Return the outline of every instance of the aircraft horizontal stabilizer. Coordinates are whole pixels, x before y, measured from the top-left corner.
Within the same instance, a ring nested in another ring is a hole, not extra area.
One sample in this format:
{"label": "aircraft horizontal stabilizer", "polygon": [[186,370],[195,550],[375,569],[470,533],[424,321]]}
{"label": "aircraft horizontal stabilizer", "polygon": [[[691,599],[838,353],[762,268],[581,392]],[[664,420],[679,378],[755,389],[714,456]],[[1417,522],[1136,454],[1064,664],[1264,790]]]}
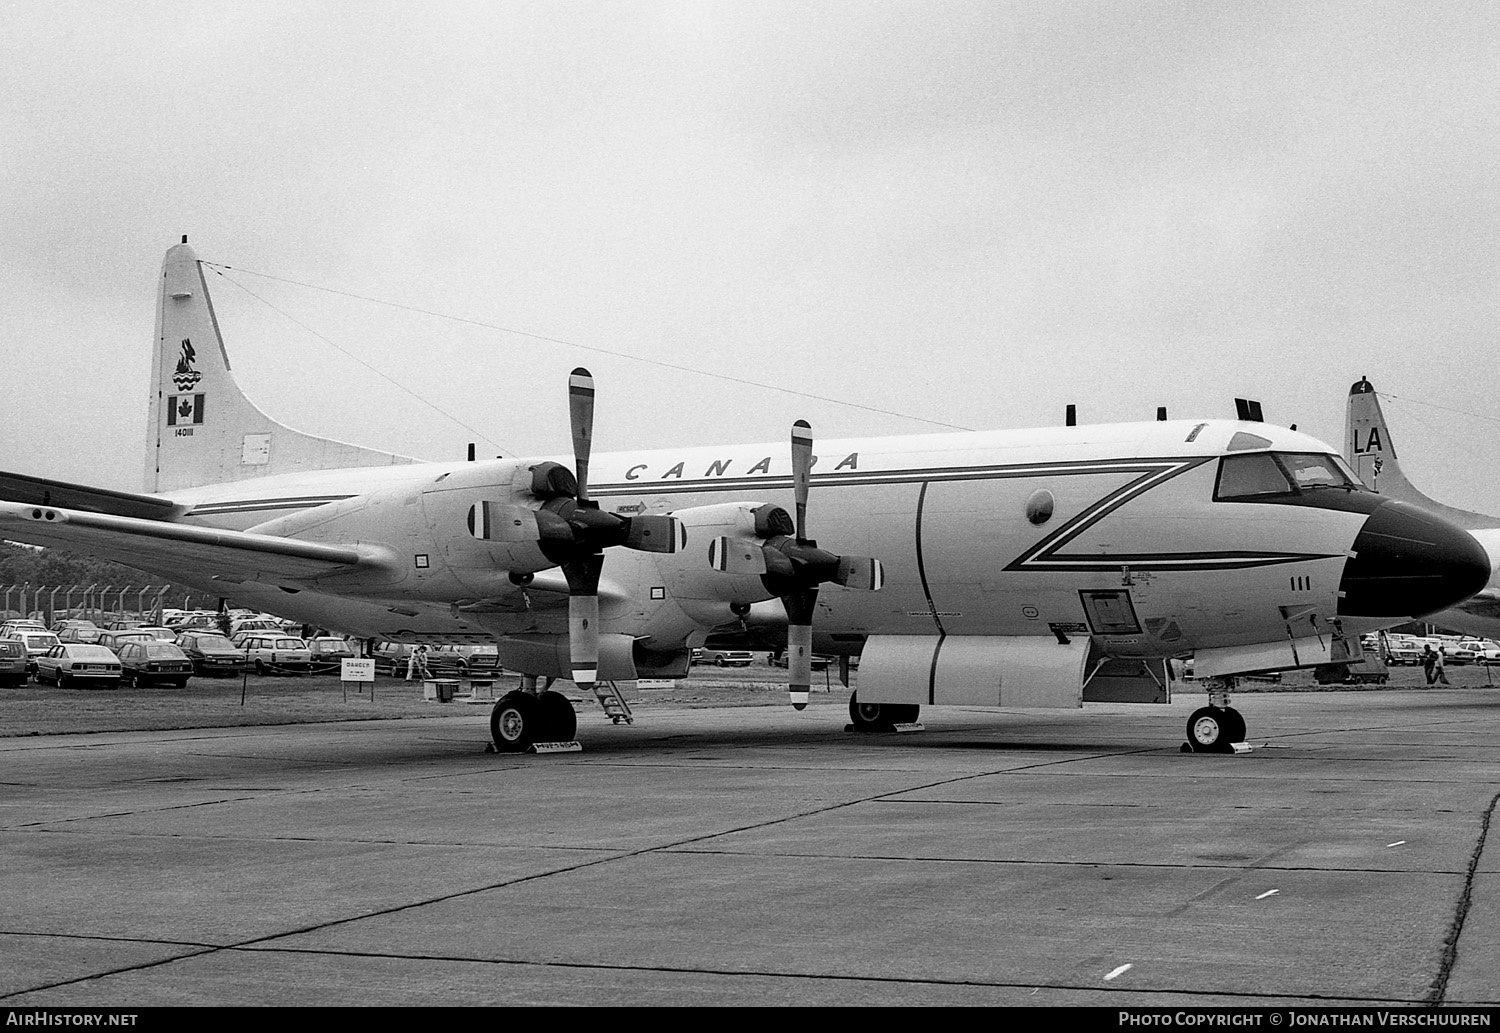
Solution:
{"label": "aircraft horizontal stabilizer", "polygon": [[388,558],[376,547],[334,545],[260,534],[44,506],[0,502],[0,537],[43,546],[59,546],[74,549],[131,566],[188,571],[212,568],[222,580],[309,580],[359,567],[388,567]]}

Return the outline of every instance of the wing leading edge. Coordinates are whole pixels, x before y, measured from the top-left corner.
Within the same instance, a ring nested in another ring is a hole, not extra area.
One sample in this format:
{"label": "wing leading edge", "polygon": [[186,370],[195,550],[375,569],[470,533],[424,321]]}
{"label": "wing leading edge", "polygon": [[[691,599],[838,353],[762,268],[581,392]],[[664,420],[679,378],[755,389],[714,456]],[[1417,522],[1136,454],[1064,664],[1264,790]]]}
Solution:
{"label": "wing leading edge", "polygon": [[177,570],[184,580],[196,580],[193,571],[213,570],[217,580],[304,581],[361,570],[392,570],[394,560],[385,549],[371,545],[336,545],[136,517],[11,502],[0,502],[0,537],[37,545],[69,548],[131,566],[165,572]]}

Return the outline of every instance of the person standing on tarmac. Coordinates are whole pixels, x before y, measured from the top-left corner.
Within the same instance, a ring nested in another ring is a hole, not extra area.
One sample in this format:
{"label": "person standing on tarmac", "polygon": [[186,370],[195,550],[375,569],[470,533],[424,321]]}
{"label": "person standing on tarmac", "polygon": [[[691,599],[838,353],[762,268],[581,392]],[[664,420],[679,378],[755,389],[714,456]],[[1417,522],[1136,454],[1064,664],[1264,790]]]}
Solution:
{"label": "person standing on tarmac", "polygon": [[409,657],[406,680],[413,680],[414,676],[419,679],[425,680],[431,677],[427,662],[428,648],[424,643],[415,647]]}
{"label": "person standing on tarmac", "polygon": [[1424,670],[1426,684],[1430,685],[1434,683],[1437,655],[1429,642],[1423,648],[1421,663]]}
{"label": "person standing on tarmac", "polygon": [[1435,653],[1433,668],[1432,684],[1450,684],[1445,672],[1444,653],[1444,648],[1439,648]]}

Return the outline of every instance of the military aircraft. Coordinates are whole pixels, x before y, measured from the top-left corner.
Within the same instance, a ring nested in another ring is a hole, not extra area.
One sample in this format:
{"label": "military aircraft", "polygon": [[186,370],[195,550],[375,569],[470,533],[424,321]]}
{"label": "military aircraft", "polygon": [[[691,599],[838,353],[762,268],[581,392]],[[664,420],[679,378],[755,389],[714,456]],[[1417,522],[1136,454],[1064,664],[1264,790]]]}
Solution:
{"label": "military aircraft", "polygon": [[1425,618],[1444,629],[1491,639],[1500,638],[1500,518],[1447,506],[1431,499],[1410,483],[1402,470],[1374,385],[1364,377],[1351,386],[1346,413],[1344,455],[1366,486],[1384,496],[1420,507],[1457,526],[1465,528],[1483,546],[1491,560],[1491,572],[1485,586],[1473,595]]}
{"label": "military aircraft", "polygon": [[[0,474],[0,536],[95,554],[307,623],[362,637],[404,641],[495,642],[502,665],[526,677],[490,714],[496,747],[508,751],[575,736],[577,718],[566,696],[537,688],[539,679],[571,679],[600,697],[619,680],[685,675],[691,649],[712,640],[787,644],[791,703],[805,705],[812,650],[861,661],[849,711],[856,730],[916,722],[921,706],[1076,707],[1087,701],[1167,701],[1170,657],[1192,657],[1209,699],[1187,722],[1191,749],[1222,752],[1245,737],[1245,721],[1228,702],[1237,677],[1252,672],[1310,666],[1358,654],[1358,635],[1452,605],[1482,587],[1490,569],[1484,550],[1459,527],[1364,489],[1334,450],[1309,436],[1254,421],[1169,421],[815,442],[805,422],[793,423],[790,442],[593,455],[593,380],[582,368],[569,381],[574,456],[429,463],[300,434],[269,420],[235,386],[199,259],[185,240],[168,251],[161,275],[143,494],[108,491],[22,474]],[[837,552],[810,538],[816,526]]]}

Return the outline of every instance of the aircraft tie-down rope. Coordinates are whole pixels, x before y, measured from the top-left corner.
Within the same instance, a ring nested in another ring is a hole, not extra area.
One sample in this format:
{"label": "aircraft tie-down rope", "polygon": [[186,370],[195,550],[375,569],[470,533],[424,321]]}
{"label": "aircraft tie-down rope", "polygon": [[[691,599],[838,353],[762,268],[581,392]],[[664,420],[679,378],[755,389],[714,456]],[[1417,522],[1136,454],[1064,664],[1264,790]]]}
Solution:
{"label": "aircraft tie-down rope", "polygon": [[[911,420],[957,431],[973,431],[973,428],[891,410],[761,382],[566,340],[431,310],[218,263],[203,261],[203,265],[214,269],[220,276],[347,355],[346,351],[224,274],[225,269],[306,288],[527,338],[542,342],[575,348],[738,384],[858,409],[878,414]],[[366,363],[355,359],[392,383],[398,383]],[[487,440],[491,439],[454,419],[462,426]],[[443,411],[423,399],[424,403],[438,411]]]}

